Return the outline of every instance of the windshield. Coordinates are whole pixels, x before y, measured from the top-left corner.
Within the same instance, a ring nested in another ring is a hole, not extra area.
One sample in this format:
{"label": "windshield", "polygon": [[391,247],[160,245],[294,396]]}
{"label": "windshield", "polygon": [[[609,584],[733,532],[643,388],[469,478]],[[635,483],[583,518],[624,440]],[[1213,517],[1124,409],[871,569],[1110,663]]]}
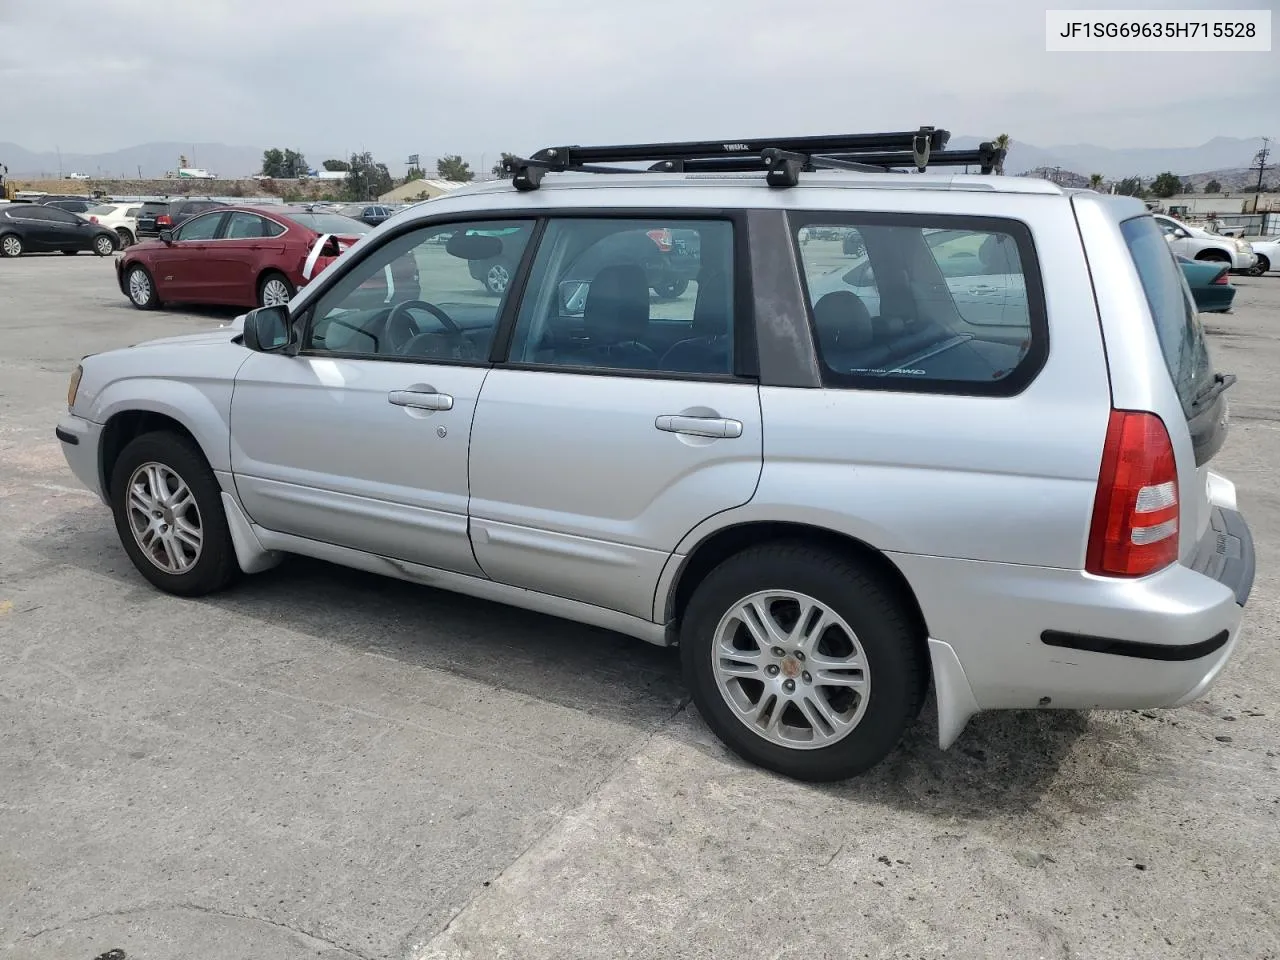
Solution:
{"label": "windshield", "polygon": [[321,233],[339,234],[344,235],[369,233],[373,228],[360,221],[336,213],[302,212],[294,212],[289,214],[289,219],[301,225]]}

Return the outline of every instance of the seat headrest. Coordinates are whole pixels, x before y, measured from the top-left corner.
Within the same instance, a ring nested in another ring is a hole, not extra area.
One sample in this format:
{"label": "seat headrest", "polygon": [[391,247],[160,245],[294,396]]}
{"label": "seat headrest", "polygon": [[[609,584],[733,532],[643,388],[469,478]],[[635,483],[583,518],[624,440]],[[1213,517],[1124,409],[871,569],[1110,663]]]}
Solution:
{"label": "seat headrest", "polygon": [[824,351],[838,348],[844,350],[862,348],[870,345],[873,340],[873,323],[868,309],[859,297],[850,291],[833,291],[822,296],[814,306],[813,313],[820,343]]}
{"label": "seat headrest", "polygon": [[642,267],[632,264],[619,264],[602,267],[591,282],[584,307],[584,324],[589,337],[603,341],[618,342],[641,339],[646,335],[649,319],[650,303],[648,279]]}
{"label": "seat headrest", "polygon": [[725,271],[714,268],[707,268],[699,272],[697,283],[697,293],[692,318],[692,333],[696,336],[721,336],[730,332],[732,293]]}

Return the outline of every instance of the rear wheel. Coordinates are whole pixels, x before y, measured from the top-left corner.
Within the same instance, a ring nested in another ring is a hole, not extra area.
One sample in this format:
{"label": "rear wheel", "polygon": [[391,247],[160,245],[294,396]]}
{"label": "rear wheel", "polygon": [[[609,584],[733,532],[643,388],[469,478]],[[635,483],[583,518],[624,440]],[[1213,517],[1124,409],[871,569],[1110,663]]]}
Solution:
{"label": "rear wheel", "polygon": [[277,272],[269,272],[263,276],[259,284],[259,294],[258,301],[260,306],[276,306],[288,304],[295,291],[293,286],[285,276]]}
{"label": "rear wheel", "polygon": [[136,241],[135,236],[126,228],[122,227],[115,230],[119,238],[120,248],[123,249],[133,245]]}
{"label": "rear wheel", "polygon": [[129,268],[126,277],[126,287],[129,298],[135,307],[139,309],[153,309],[160,305],[153,279],[147,270],[143,266],[136,264]]}
{"label": "rear wheel", "polygon": [[221,500],[220,486],[202,453],[189,438],[172,432],[153,432],[135,438],[122,451],[111,474],[111,500],[118,534],[128,555],[140,573],[160,590],[184,596],[196,596],[213,592],[230,584],[239,572]]}
{"label": "rear wheel", "polygon": [[99,234],[93,242],[93,249],[96,255],[102,257],[109,256],[116,250],[116,242],[112,235],[104,234]]}
{"label": "rear wheel", "polygon": [[838,781],[865,771],[890,754],[917,713],[928,683],[923,646],[907,610],[877,572],[839,554],[800,543],[753,547],[724,561],[698,585],[683,619],[680,639],[685,676],[700,714],[728,747],[747,760],[799,780]]}
{"label": "rear wheel", "polygon": [[9,257],[17,257],[21,255],[23,251],[23,245],[21,240],[16,234],[7,234],[0,238],[0,256]]}

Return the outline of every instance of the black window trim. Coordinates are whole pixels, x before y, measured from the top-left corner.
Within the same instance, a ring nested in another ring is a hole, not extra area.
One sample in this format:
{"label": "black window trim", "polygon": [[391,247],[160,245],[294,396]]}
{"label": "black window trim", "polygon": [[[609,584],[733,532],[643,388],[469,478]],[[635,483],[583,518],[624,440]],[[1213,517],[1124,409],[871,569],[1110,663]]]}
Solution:
{"label": "black window trim", "polygon": [[[1032,232],[1024,221],[1011,217],[958,214],[805,209],[787,211],[788,229],[800,275],[804,307],[824,388],[919,394],[1006,398],[1020,395],[1039,376],[1048,360],[1050,346],[1044,283]],[[1003,233],[1013,237],[1018,249],[1027,296],[1030,344],[1028,351],[1007,377],[992,381],[971,381],[843,374],[828,367],[821,355],[809,286],[799,239],[800,229],[809,225],[912,227],[968,230],[974,232]]]}
{"label": "black window trim", "polygon": [[[324,272],[302,311],[292,318],[299,356],[452,366],[501,368],[555,373],[706,382],[759,382],[755,335],[755,308],[750,266],[750,241],[747,223],[748,208],[621,207],[541,208],[535,210],[503,208],[449,212],[405,223],[380,237],[378,244],[365,246],[342,272]],[[513,363],[507,361],[518,313],[533,262],[550,219],[593,219],[696,220],[731,221],[734,231],[734,371],[731,375]],[[535,225],[511,283],[510,293],[497,320],[488,361],[383,356],[364,353],[308,350],[303,348],[313,325],[315,309],[335,284],[386,245],[409,233],[456,224],[493,221],[531,221]]]}
{"label": "black window trim", "polygon": [[[297,356],[425,365],[479,368],[492,368],[494,347],[503,329],[506,315],[512,312],[522,296],[523,288],[515,288],[514,280],[522,280],[527,273],[531,250],[540,239],[544,224],[543,218],[528,211],[513,215],[483,211],[468,211],[414,222],[394,232],[383,236],[378,244],[365,247],[349,266],[340,273],[325,272],[315,294],[301,313],[292,319],[298,345]],[[413,357],[374,354],[352,351],[323,351],[306,349],[305,345],[314,325],[316,308],[338,282],[387,245],[408,234],[456,224],[514,220],[525,221],[534,225],[514,279],[512,292],[496,319],[489,358],[474,360]]]}

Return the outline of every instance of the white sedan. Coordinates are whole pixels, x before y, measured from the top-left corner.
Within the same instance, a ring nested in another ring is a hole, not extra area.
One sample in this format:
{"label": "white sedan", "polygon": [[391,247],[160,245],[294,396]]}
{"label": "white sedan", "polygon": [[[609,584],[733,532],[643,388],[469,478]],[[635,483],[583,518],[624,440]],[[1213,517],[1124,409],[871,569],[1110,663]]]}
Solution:
{"label": "white sedan", "polygon": [[115,231],[119,237],[121,249],[132,245],[137,240],[137,219],[142,203],[105,202],[91,208],[83,214],[89,220]]}
{"label": "white sedan", "polygon": [[1257,263],[1249,271],[1250,276],[1260,276],[1272,270],[1280,271],[1280,238],[1251,241],[1251,246],[1257,258]]}

